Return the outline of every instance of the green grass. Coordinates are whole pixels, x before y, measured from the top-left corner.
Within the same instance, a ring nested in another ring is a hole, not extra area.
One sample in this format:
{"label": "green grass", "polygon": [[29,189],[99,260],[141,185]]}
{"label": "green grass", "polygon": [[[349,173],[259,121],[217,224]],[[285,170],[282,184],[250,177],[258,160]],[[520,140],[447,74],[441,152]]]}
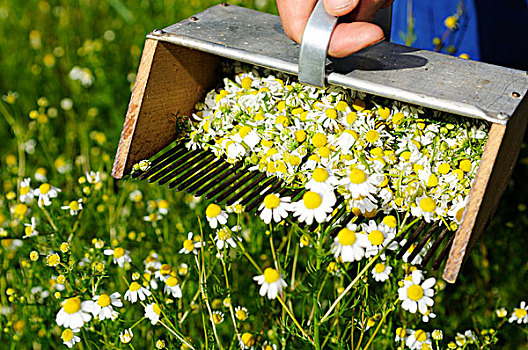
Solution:
{"label": "green grass", "polygon": [[[158,252],[164,261],[176,266],[183,261],[192,266],[195,260],[175,256],[188,231],[199,232],[198,214],[206,208],[202,202],[194,212],[185,204],[183,195],[155,186],[140,185],[134,182],[117,182],[109,177],[145,35],[154,29],[165,27],[220,2],[203,0],[180,1],[176,0],[154,1],[87,0],[69,1],[4,0],[0,5],[0,96],[15,90],[19,97],[14,104],[2,103],[0,123],[0,227],[4,226],[7,237],[21,237],[31,215],[40,217],[39,238],[23,240],[24,246],[13,250],[9,240],[3,238],[0,253],[0,304],[13,310],[10,315],[0,315],[0,340],[6,349],[37,348],[63,348],[59,329],[54,322],[60,302],[51,294],[42,305],[31,291],[33,287],[51,288],[50,278],[60,273],[44,265],[45,256],[50,250],[57,251],[60,244],[73,234],[75,238],[69,253],[61,254],[61,259],[78,262],[87,255],[94,261],[106,261],[111,280],[89,267],[75,267],[75,272],[66,264],[59,269],[72,287],[69,295],[80,293],[89,294],[90,283],[101,278],[108,291],[119,290],[123,295],[132,271],[117,270],[92,244],[93,237],[104,240],[107,247],[122,244],[132,252],[133,261],[139,266],[152,249]],[[510,184],[495,216],[463,268],[457,283],[439,292],[435,301],[436,316],[427,329],[443,329],[445,339],[452,340],[458,331],[490,329],[501,322],[495,318],[496,307],[507,307],[509,314],[523,300],[527,300],[528,261],[526,251],[528,245],[527,184],[528,149],[524,146]],[[49,210],[51,219],[34,204],[32,213],[17,221],[10,212],[17,200],[8,198],[11,191],[17,193],[17,182],[23,177],[32,177],[39,166],[48,169],[48,182],[62,189],[59,199]],[[141,317],[141,312],[127,311],[127,321],[95,330],[82,348],[111,348],[108,344],[120,345],[116,335]],[[254,287],[233,285],[233,298],[244,301],[249,310],[265,309],[268,316],[290,322],[277,303],[275,311],[257,297]],[[506,324],[500,330],[497,349],[528,349],[527,327]],[[261,265],[271,258],[263,253],[269,246],[263,225],[252,224],[249,217],[244,217],[256,240],[248,249]],[[166,339],[169,348],[180,348],[167,332],[137,327],[135,332],[136,349],[152,347],[158,338]],[[166,199],[171,203],[170,218],[154,226],[141,219],[148,214],[148,200]],[[95,80],[88,88],[67,77],[74,66],[88,68]],[[98,170],[105,174],[100,191],[77,181],[87,170]],[[79,217],[71,217],[60,207],[62,203],[83,197],[86,205]],[[273,1],[229,1],[231,3],[276,13]],[[246,262],[233,261],[231,279],[247,269]],[[211,286],[212,303],[226,296],[225,288]],[[145,199],[137,204],[127,199],[131,191],[140,188]],[[188,328],[186,336],[201,340],[204,336],[199,328]],[[30,140],[36,142],[34,152],[25,153],[18,148]],[[62,173],[57,168],[57,158],[72,166],[72,170]],[[42,116],[33,121],[29,115],[32,110],[48,115],[46,124]],[[42,254],[38,262],[32,263],[28,255],[34,249]],[[60,107],[64,98],[73,100],[73,108],[65,110]],[[393,325],[382,337],[386,343],[398,325]],[[229,343],[233,334],[226,331],[221,334],[222,342]],[[250,320],[256,324],[263,321],[264,316],[252,314]],[[204,306],[180,305],[180,312]],[[200,325],[202,321],[196,314],[191,314],[193,324]],[[269,339],[278,339],[284,335],[273,333],[270,326]],[[258,333],[248,322],[241,329]],[[222,274],[209,280],[222,284]],[[188,290],[197,289],[197,283],[189,281]],[[295,326],[288,324],[292,333],[296,332]],[[212,272],[222,272],[219,265]],[[231,322],[226,311],[226,322]],[[82,191],[87,186],[90,193]]]}

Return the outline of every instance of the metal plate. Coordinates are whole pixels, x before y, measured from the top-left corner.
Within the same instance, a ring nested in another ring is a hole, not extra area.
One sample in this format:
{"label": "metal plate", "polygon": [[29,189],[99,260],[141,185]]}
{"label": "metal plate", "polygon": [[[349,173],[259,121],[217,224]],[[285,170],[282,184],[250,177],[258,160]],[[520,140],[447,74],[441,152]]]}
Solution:
{"label": "metal plate", "polygon": [[[382,42],[344,59],[331,59],[333,71],[327,75],[327,83],[351,88],[373,94],[464,116],[482,119],[505,125],[528,91],[528,77],[527,72],[459,58],[424,50],[420,50],[387,42]],[[200,50],[217,55],[298,75],[299,46],[288,38],[284,33],[279,17],[231,5],[218,5],[163,30],[157,30],[146,37]]]}

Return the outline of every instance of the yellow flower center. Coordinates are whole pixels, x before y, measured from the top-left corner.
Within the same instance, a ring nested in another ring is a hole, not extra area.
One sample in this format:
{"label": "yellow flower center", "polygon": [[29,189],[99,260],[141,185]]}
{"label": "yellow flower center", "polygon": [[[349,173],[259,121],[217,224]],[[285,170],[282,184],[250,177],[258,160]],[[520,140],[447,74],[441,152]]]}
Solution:
{"label": "yellow flower center", "polygon": [[450,165],[447,163],[441,163],[438,168],[438,172],[441,174],[447,174],[450,170]]}
{"label": "yellow flower center", "polygon": [[214,218],[221,214],[221,208],[219,205],[215,204],[211,204],[207,207],[206,212],[206,216],[210,218]]}
{"label": "yellow flower center", "polygon": [[248,316],[245,310],[241,309],[240,309],[235,312],[235,314],[236,318],[243,321],[243,320],[247,319]]}
{"label": "yellow flower center", "polygon": [[80,209],[80,206],[78,201],[71,201],[69,204],[69,206],[70,210],[77,211]]}
{"label": "yellow flower center", "polygon": [[374,268],[376,273],[381,273],[385,271],[385,264],[381,263],[377,263]]}
{"label": "yellow flower center", "polygon": [[72,340],[73,336],[73,331],[71,329],[67,328],[62,332],[61,337],[64,342],[68,342]]}
{"label": "yellow flower center", "polygon": [[318,193],[311,191],[307,191],[303,196],[303,200],[304,204],[307,209],[314,209],[319,208],[322,202],[322,198]]}
{"label": "yellow flower center", "polygon": [[337,118],[337,111],[335,109],[331,108],[325,110],[325,113],[328,118],[334,120]]}
{"label": "yellow flower center", "polygon": [[385,238],[382,232],[378,230],[373,230],[373,231],[369,233],[368,238],[370,242],[374,245],[381,245],[385,239]]}
{"label": "yellow flower center", "polygon": [[385,120],[390,116],[391,112],[389,108],[385,107],[381,108],[378,108],[377,112],[381,117],[381,118]]}
{"label": "yellow flower center", "polygon": [[14,211],[15,215],[20,216],[24,216],[28,210],[28,209],[27,205],[23,204],[24,203],[20,203],[16,205]]}
{"label": "yellow flower center", "polygon": [[249,133],[252,129],[251,127],[246,125],[247,126],[242,126],[239,131],[239,134],[241,138],[245,138]]}
{"label": "yellow flower center", "polygon": [[347,114],[346,120],[348,124],[353,124],[355,121],[357,117],[357,113],[355,112],[351,112]]}
{"label": "yellow flower center", "polygon": [[28,235],[28,236],[32,234],[33,230],[31,226],[26,226],[24,230],[26,235]]}
{"label": "yellow flower center", "polygon": [[356,239],[356,232],[353,231],[347,228],[344,228],[339,231],[338,236],[338,241],[343,245],[352,245],[355,243]]}
{"label": "yellow flower center", "polygon": [[336,110],[344,112],[348,107],[348,104],[344,101],[340,101],[336,104],[335,108]]}
{"label": "yellow flower center", "polygon": [[188,239],[184,241],[183,246],[186,250],[190,252],[194,250],[195,249],[194,242],[191,240]]}
{"label": "yellow flower center", "polygon": [[387,215],[383,220],[383,223],[388,226],[392,228],[395,228],[397,225],[397,221],[395,217],[391,215]]}
{"label": "yellow flower center", "polygon": [[49,184],[45,183],[39,186],[39,192],[42,194],[46,194],[50,191],[51,187]]}
{"label": "yellow flower center", "polygon": [[101,294],[97,301],[97,304],[102,307],[106,307],[110,305],[111,301],[111,299],[109,295],[107,294]]}
{"label": "yellow flower center", "polygon": [[400,337],[402,337],[400,338],[406,337],[407,333],[405,329],[401,327],[399,327],[396,330],[396,334]]}
{"label": "yellow flower center", "polygon": [[286,107],[286,102],[284,101],[279,101],[277,105],[277,109],[280,111],[283,111]]}
{"label": "yellow flower center", "polygon": [[213,318],[213,322],[216,324],[220,324],[223,320],[223,318],[221,314],[217,313],[213,313],[212,318]]}
{"label": "yellow flower center", "polygon": [[158,204],[158,207],[164,209],[168,209],[169,207],[169,202],[166,200],[160,200]]}
{"label": "yellow flower center", "polygon": [[269,284],[270,284],[274,283],[278,281],[280,277],[280,275],[278,271],[272,268],[269,267],[264,270],[264,274],[265,282]]}
{"label": "yellow flower center", "polygon": [[132,282],[129,287],[129,290],[132,291],[138,291],[141,287],[141,285],[137,282]]}
{"label": "yellow flower center", "polygon": [[125,251],[123,248],[119,247],[118,247],[114,249],[113,253],[113,257],[117,259],[118,259],[124,256],[126,252]]}
{"label": "yellow flower center", "polygon": [[310,236],[306,233],[302,235],[300,239],[300,243],[304,245],[302,246],[308,246],[310,243]]}
{"label": "yellow flower center", "polygon": [[523,318],[527,316],[527,310],[520,308],[516,308],[514,312],[515,316],[520,319],[521,318]]}
{"label": "yellow flower center", "polygon": [[326,169],[322,168],[317,168],[313,171],[312,178],[317,182],[324,182],[328,179],[329,175]]}
{"label": "yellow flower center", "polygon": [[157,305],[159,304],[153,304],[153,311],[158,315],[160,315],[161,314],[161,310],[159,306]]}
{"label": "yellow flower center", "polygon": [[63,306],[64,311],[69,314],[73,314],[76,313],[81,310],[81,300],[78,298],[77,297],[73,298],[67,299]]}
{"label": "yellow flower center", "polygon": [[459,221],[459,223],[462,219],[463,214],[465,209],[465,207],[460,208],[458,211],[457,211],[455,216],[456,216],[457,221]]}
{"label": "yellow flower center", "polygon": [[165,282],[167,286],[172,287],[177,286],[179,282],[177,278],[173,276],[170,276]]}
{"label": "yellow flower center", "polygon": [[429,178],[426,185],[428,186],[426,187],[434,187],[438,185],[438,179],[436,175],[435,174],[431,174],[429,177]]}
{"label": "yellow flower center", "polygon": [[287,117],[283,115],[281,115],[276,118],[275,124],[280,124],[284,127],[288,126],[289,125],[289,121]]}
{"label": "yellow flower center", "polygon": [[330,155],[330,149],[328,147],[324,146],[318,148],[317,151],[321,157],[326,158],[328,158]]}
{"label": "yellow flower center", "polygon": [[367,179],[366,173],[363,170],[355,168],[353,170],[352,168],[349,178],[352,184],[359,184],[364,183]]}
{"label": "yellow flower center", "polygon": [[436,207],[434,200],[429,197],[425,197],[420,200],[419,205],[422,210],[429,213],[434,211]]}
{"label": "yellow flower center", "polygon": [[306,137],[306,132],[303,130],[297,130],[295,133],[295,138],[297,142],[301,143],[305,141]]}
{"label": "yellow flower center", "polygon": [[224,241],[230,238],[231,238],[231,232],[226,228],[225,228],[218,231],[217,234],[219,240],[224,240]]}
{"label": "yellow flower center", "polygon": [[370,130],[366,133],[365,137],[368,142],[372,143],[376,142],[379,138],[380,136],[378,131],[376,130]]}
{"label": "yellow flower center", "polygon": [[314,134],[311,141],[312,141],[313,146],[317,148],[325,146],[327,143],[327,138],[325,134],[321,133],[317,132],[319,133]]}
{"label": "yellow flower center", "polygon": [[243,89],[247,90],[251,87],[252,81],[253,80],[249,77],[245,77],[241,79],[241,85]]}
{"label": "yellow flower center", "polygon": [[46,257],[46,262],[48,266],[52,266],[53,267],[57,266],[60,262],[60,258],[58,254],[53,254],[51,255]]}
{"label": "yellow flower center", "polygon": [[269,194],[265,197],[264,201],[265,207],[268,209],[273,209],[277,208],[280,204],[280,198],[277,196],[273,194]]}
{"label": "yellow flower center", "polygon": [[255,338],[251,333],[245,332],[247,333],[243,333],[241,337],[242,341],[246,347],[252,347],[255,343]]}
{"label": "yellow flower center", "polygon": [[468,172],[470,172],[472,168],[472,164],[470,160],[468,159],[464,159],[460,161],[459,165],[459,169],[467,173]]}
{"label": "yellow flower center", "polygon": [[160,274],[163,275],[167,275],[171,273],[172,269],[172,267],[168,264],[163,264],[160,268]]}
{"label": "yellow flower center", "polygon": [[28,186],[26,187],[21,187],[20,192],[21,195],[27,195],[30,191],[30,187]]}
{"label": "yellow flower center", "polygon": [[424,291],[422,287],[420,285],[414,284],[410,286],[407,291],[407,295],[411,300],[416,301],[420,300],[424,295]]}
{"label": "yellow flower center", "polygon": [[425,331],[418,329],[420,330],[416,330],[415,334],[414,334],[417,341],[421,342],[425,342],[427,339],[427,335]]}

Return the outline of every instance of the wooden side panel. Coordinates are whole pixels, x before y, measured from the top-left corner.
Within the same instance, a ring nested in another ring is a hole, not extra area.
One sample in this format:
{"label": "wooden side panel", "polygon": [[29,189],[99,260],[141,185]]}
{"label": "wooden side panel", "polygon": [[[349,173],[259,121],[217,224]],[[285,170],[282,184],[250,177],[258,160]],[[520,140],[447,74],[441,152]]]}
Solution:
{"label": "wooden side panel", "polygon": [[133,165],[139,161],[150,157],[171,143],[176,137],[176,124],[177,118],[173,115],[188,116],[193,111],[195,103],[202,99],[205,93],[214,86],[218,79],[217,70],[220,59],[216,56],[176,45],[147,38],[123,128],[112,172],[112,176],[118,179],[129,173]]}
{"label": "wooden side panel", "polygon": [[470,195],[469,201],[461,224],[455,236],[443,274],[443,279],[453,284],[458,276],[461,266],[496,210],[501,197],[504,192],[509,181],[519,153],[528,121],[528,98],[525,98],[506,126],[497,124],[492,124],[488,139]]}

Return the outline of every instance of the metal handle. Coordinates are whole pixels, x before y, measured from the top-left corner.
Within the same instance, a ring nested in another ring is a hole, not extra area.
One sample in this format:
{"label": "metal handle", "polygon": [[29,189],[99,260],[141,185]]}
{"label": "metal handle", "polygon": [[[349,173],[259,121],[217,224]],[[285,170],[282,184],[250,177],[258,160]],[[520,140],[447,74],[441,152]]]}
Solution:
{"label": "metal handle", "polygon": [[302,83],[322,88],[325,86],[325,76],[326,56],[330,38],[337,22],[337,17],[328,14],[324,7],[323,1],[319,0],[316,5],[308,20],[304,31],[300,49],[299,64],[299,81]]}
{"label": "metal handle", "polygon": [[[316,5],[307,22],[303,35],[300,51],[298,69],[299,67],[299,82],[321,88],[325,88],[326,57],[329,43],[331,35],[336,25],[338,17],[333,16],[328,14],[324,7],[323,1],[319,0]],[[392,5],[384,9],[379,10],[376,15],[373,22],[381,26],[384,32],[386,38],[390,38],[392,14]]]}

